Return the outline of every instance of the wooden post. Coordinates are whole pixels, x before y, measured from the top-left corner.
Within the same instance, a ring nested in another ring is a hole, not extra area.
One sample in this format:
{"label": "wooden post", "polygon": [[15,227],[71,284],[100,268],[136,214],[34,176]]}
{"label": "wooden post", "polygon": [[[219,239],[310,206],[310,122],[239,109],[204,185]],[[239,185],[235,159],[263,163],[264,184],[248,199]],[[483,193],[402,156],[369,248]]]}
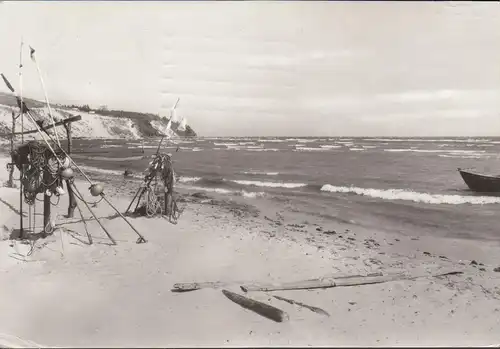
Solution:
{"label": "wooden post", "polygon": [[[67,217],[69,218],[73,218],[74,216],[74,212],[77,205],[76,199],[71,185],[69,180],[66,180],[66,187],[68,192],[69,200],[68,212]],[[67,122],[63,124],[66,130],[68,143],[67,146],[67,154],[71,156],[72,143],[71,126],[71,122]]]}
{"label": "wooden post", "polygon": [[[11,156],[14,150],[14,144],[15,124],[15,114],[13,110],[12,112],[12,126],[10,144],[11,152]],[[12,164],[10,168],[9,178],[8,183],[8,187],[13,188],[14,186],[13,178],[14,170],[14,164]]]}
{"label": "wooden post", "polygon": [[[51,224],[50,220],[51,210],[51,197],[45,194],[44,192],[44,211],[43,228],[43,232],[46,234],[51,234],[52,232],[52,228],[49,233],[47,229]],[[50,183],[51,179],[51,175],[49,171],[44,171],[43,175],[43,179],[45,183]]]}

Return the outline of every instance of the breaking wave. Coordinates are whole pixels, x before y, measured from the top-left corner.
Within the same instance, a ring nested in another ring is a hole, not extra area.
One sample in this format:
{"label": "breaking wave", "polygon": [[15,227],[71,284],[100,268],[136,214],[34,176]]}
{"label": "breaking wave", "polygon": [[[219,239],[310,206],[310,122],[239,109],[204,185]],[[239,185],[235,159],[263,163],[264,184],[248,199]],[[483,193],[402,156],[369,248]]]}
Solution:
{"label": "breaking wave", "polygon": [[481,205],[486,204],[493,204],[500,203],[500,197],[478,196],[447,195],[423,193],[399,189],[388,189],[384,190],[380,189],[338,186],[335,186],[328,184],[321,187],[321,191],[325,192],[340,193],[347,193],[387,200],[401,200],[410,201],[418,203],[437,204],[448,204],[452,205],[467,204]]}

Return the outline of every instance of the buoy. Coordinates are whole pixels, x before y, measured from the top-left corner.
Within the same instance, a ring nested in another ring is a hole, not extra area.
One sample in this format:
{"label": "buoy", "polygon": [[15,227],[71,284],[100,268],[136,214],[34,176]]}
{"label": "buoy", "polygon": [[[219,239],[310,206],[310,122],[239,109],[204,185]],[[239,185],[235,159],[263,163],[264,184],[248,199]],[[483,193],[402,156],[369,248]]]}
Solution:
{"label": "buoy", "polygon": [[92,195],[93,196],[98,196],[102,193],[104,188],[103,187],[101,184],[94,184],[89,188]]}
{"label": "buoy", "polygon": [[74,173],[72,169],[68,167],[61,172],[61,176],[65,179],[69,179],[73,177],[74,175]]}
{"label": "buoy", "polygon": [[69,168],[71,164],[69,158],[67,157],[65,157],[62,162],[62,167],[65,168]]}

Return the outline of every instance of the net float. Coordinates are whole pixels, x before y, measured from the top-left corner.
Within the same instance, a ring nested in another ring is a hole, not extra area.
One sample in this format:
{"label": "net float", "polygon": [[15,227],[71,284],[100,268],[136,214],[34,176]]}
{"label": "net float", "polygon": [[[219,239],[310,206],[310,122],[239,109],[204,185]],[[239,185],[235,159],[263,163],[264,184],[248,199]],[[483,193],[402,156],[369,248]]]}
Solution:
{"label": "net float", "polygon": [[104,189],[102,185],[100,184],[94,184],[89,187],[91,188],[89,188],[92,195],[93,196],[97,196],[101,195]]}
{"label": "net float", "polygon": [[61,172],[61,176],[65,179],[69,179],[73,177],[74,175],[74,173],[72,169],[68,167]]}

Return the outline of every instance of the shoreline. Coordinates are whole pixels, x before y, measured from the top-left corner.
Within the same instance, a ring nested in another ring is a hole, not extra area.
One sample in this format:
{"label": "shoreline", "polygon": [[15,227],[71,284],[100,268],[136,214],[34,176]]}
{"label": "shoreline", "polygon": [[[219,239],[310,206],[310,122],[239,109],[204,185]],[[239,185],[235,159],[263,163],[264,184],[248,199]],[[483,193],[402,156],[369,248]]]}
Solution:
{"label": "shoreline", "polygon": [[[95,243],[91,246],[85,245],[84,224],[58,221],[65,229],[37,242],[37,247],[25,262],[12,258],[15,251],[25,255],[31,246],[9,239],[7,234],[18,226],[19,219],[12,210],[19,205],[18,189],[0,188],[3,209],[0,217],[4,235],[0,245],[0,281],[4,286],[0,299],[0,332],[22,337],[50,346],[171,346],[354,345],[468,345],[487,346],[499,342],[500,290],[500,273],[492,270],[500,266],[500,248],[489,242],[389,233],[294,212],[289,207],[261,198],[250,199],[205,193],[194,195],[191,191],[179,190],[180,203],[185,209],[176,226],[161,218],[128,218],[149,241],[145,244],[135,244],[136,234],[103,202],[95,209],[119,244],[115,246],[107,245],[106,237],[95,221],[87,222]],[[456,269],[465,273],[439,278],[423,278],[372,285],[323,289],[267,292],[251,292],[250,296],[284,310],[291,316],[287,323],[274,323],[229,301],[218,289],[203,289],[186,293],[174,293],[170,291],[174,283],[219,281],[235,283],[227,288],[241,294],[241,282],[271,283],[295,281],[344,274],[390,273],[398,271],[426,275],[445,269]],[[111,180],[106,184],[111,202],[123,213],[138,186],[131,186],[132,182],[116,183]],[[271,293],[325,309],[332,316],[324,317],[272,298]],[[66,213],[66,194],[55,212]],[[84,185],[78,184],[81,191],[89,198]],[[7,172],[3,170],[0,180],[5,180]],[[82,207],[86,218],[91,215]]]}

